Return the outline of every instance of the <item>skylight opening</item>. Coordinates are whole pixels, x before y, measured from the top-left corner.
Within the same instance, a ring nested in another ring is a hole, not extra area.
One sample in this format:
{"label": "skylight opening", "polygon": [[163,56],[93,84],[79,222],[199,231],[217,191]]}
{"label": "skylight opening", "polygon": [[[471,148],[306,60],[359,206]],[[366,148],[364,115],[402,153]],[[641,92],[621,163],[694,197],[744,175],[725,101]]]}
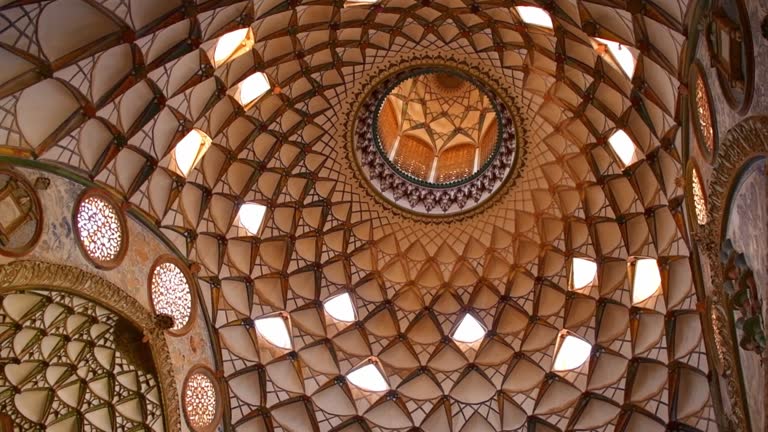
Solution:
{"label": "skylight opening", "polygon": [[567,333],[562,333],[559,345],[557,349],[553,366],[553,371],[567,371],[576,369],[582,366],[589,358],[593,346],[588,342],[580,338]]}
{"label": "skylight opening", "polygon": [[377,3],[381,0],[348,0],[344,2],[344,7],[364,6],[368,5],[372,5]]}
{"label": "skylight opening", "polygon": [[341,322],[351,322],[356,321],[356,317],[355,308],[352,302],[352,299],[349,293],[344,293],[325,300],[324,305],[325,311],[334,319]]}
{"label": "skylight opening", "polygon": [[272,316],[255,320],[255,326],[258,333],[274,346],[284,349],[292,349],[292,341],[284,318],[280,316]]}
{"label": "skylight opening", "polygon": [[531,6],[516,6],[516,9],[521,18],[525,23],[551,29],[553,29],[553,23],[549,14],[542,8]]}
{"label": "skylight opening", "polygon": [[238,212],[238,224],[242,227],[251,235],[258,235],[261,229],[265,214],[267,209],[266,206],[252,202],[249,202],[242,204]]}
{"label": "skylight opening", "polygon": [[630,165],[634,162],[636,149],[634,142],[632,140],[624,130],[618,129],[608,140],[610,145],[622,163],[625,167]]}
{"label": "skylight opening", "polygon": [[250,32],[250,28],[243,28],[228,33],[220,37],[214,51],[214,64],[218,66],[243,54],[253,46],[253,40]]}
{"label": "skylight opening", "polygon": [[197,129],[193,129],[180,141],[176,145],[174,152],[174,160],[177,172],[186,178],[192,170],[202,158],[211,143],[210,137],[203,132]]}
{"label": "skylight opening", "polygon": [[347,378],[350,383],[363,390],[371,392],[381,392],[389,390],[390,387],[380,369],[375,365],[373,361],[369,361],[369,363],[361,367],[355,369],[347,374]]}
{"label": "skylight opening", "polygon": [[658,292],[661,285],[661,277],[657,261],[651,258],[641,258],[635,260],[632,264],[634,267],[632,285],[632,303],[636,305],[646,301]]}
{"label": "skylight opening", "polygon": [[452,335],[453,339],[458,342],[467,343],[473,343],[483,338],[486,334],[486,330],[478,320],[468,313],[466,313]]}
{"label": "skylight opening", "polygon": [[636,66],[636,59],[632,52],[628,48],[628,47],[618,42],[600,38],[594,38],[599,43],[605,45],[615,61],[621,69],[630,79],[633,77]]}
{"label": "skylight opening", "polygon": [[238,96],[238,100],[242,106],[246,106],[250,104],[266,93],[271,89],[271,85],[266,74],[262,72],[258,72],[243,80],[239,85]]}
{"label": "skylight opening", "polygon": [[572,261],[571,276],[572,286],[575,291],[589,286],[594,282],[597,272],[597,264],[592,260],[581,258],[573,258]]}

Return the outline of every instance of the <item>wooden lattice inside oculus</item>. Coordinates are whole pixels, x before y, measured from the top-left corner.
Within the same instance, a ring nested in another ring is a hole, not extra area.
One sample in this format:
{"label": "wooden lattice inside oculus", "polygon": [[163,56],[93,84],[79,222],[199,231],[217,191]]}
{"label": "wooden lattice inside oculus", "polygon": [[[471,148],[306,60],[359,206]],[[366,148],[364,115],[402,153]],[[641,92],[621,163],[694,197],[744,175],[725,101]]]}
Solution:
{"label": "wooden lattice inside oculus", "polygon": [[85,191],[78,204],[75,215],[75,228],[81,248],[90,259],[98,266],[110,268],[118,264],[125,252],[127,240],[125,235],[126,229],[124,217],[120,211],[105,194],[93,191]]}
{"label": "wooden lattice inside oculus", "polygon": [[185,417],[190,428],[196,432],[206,432],[214,430],[220,420],[221,410],[221,404],[219,390],[217,383],[212,373],[209,369],[202,367],[197,367],[191,371],[185,380],[182,397],[182,404],[184,411]]}
{"label": "wooden lattice inside oculus", "polygon": [[419,74],[399,83],[389,91],[380,109],[377,127],[382,149],[390,161],[403,173],[423,182],[435,184],[445,184],[466,179],[484,167],[498,144],[498,121],[495,109],[485,92],[464,77],[454,73],[439,71]]}
{"label": "wooden lattice inside oculus", "polygon": [[193,310],[193,294],[186,274],[174,261],[165,261],[161,258],[153,268],[150,278],[150,293],[152,304],[156,314],[168,315],[173,318],[172,330],[177,332],[183,330],[190,321]]}

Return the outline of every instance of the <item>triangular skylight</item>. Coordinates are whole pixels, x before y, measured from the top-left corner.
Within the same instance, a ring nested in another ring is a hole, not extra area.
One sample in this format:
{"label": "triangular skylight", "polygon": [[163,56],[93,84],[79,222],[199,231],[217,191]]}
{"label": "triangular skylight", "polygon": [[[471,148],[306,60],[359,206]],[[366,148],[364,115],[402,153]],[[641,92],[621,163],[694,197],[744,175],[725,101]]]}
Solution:
{"label": "triangular skylight", "polygon": [[656,260],[651,258],[641,258],[635,260],[632,264],[634,267],[633,271],[632,290],[632,303],[636,305],[643,302],[653,296],[659,289],[661,285],[661,277],[658,265]]}
{"label": "triangular skylight", "polygon": [[624,130],[619,129],[615,132],[614,132],[608,140],[612,148],[625,167],[631,165],[634,161],[635,152],[636,148],[634,143],[632,140]]}
{"label": "triangular skylight", "polygon": [[470,314],[466,313],[452,335],[452,338],[458,342],[467,343],[473,343],[483,338],[486,334],[486,330],[477,319]]}
{"label": "triangular skylight", "polygon": [[597,272],[597,264],[591,260],[583,258],[573,258],[572,260],[571,277],[573,289],[578,290],[586,287],[593,283]]}
{"label": "triangular skylight", "polygon": [[284,349],[292,349],[292,343],[290,334],[286,325],[286,321],[283,317],[277,316],[270,316],[255,320],[255,326],[258,333],[274,346]]}
{"label": "triangular skylight", "polygon": [[618,42],[600,38],[594,38],[599,43],[605,45],[615,61],[629,78],[633,77],[636,65],[636,59],[633,53],[628,48],[628,47]]}
{"label": "triangular skylight", "polygon": [[216,45],[214,52],[214,64],[219,65],[231,59],[247,50],[252,43],[249,37],[249,28],[243,28],[228,33],[220,37]]}
{"label": "triangular skylight", "polygon": [[253,102],[270,90],[271,86],[267,75],[262,72],[256,72],[245,79],[238,85],[238,100],[242,106],[246,106]]}
{"label": "triangular skylight", "polygon": [[174,151],[174,160],[177,172],[186,177],[197,164],[208,149],[211,141],[207,134],[197,129],[193,129],[176,144]]}
{"label": "triangular skylight", "polygon": [[552,370],[557,371],[566,371],[576,369],[583,365],[588,359],[591,353],[592,347],[590,343],[580,338],[567,333],[562,333],[555,357]]}
{"label": "triangular skylight", "polygon": [[373,362],[369,360],[368,363],[351,371],[347,374],[347,378],[350,383],[363,390],[373,392],[381,392],[389,390],[389,385],[386,380],[381,371]]}
{"label": "triangular skylight", "polygon": [[245,229],[250,235],[258,235],[260,231],[266,211],[266,206],[252,202],[249,202],[242,204],[238,212],[238,219],[239,225]]}
{"label": "triangular skylight", "polygon": [[351,322],[356,320],[356,315],[354,306],[351,297],[348,293],[344,293],[325,300],[324,305],[325,311],[334,319],[341,322]]}
{"label": "triangular skylight", "polygon": [[525,23],[551,29],[553,28],[553,23],[549,14],[542,8],[531,6],[516,6],[516,9],[521,18]]}

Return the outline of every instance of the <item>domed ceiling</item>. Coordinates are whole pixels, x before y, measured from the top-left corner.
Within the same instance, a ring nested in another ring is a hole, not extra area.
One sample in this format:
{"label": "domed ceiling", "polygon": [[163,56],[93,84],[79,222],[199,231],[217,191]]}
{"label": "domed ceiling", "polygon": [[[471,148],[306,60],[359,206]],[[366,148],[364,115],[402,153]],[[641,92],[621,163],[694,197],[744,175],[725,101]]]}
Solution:
{"label": "domed ceiling", "polygon": [[443,72],[434,72],[416,76],[400,83],[388,93],[380,109],[377,125],[381,146],[391,160],[405,172],[421,180],[440,184],[464,179],[475,172],[484,164],[497,145],[498,129],[495,109],[485,94],[468,80]]}
{"label": "domed ceiling", "polygon": [[[708,367],[692,279],[684,217],[678,101],[689,6],[686,0],[615,1],[387,0],[380,1],[300,0],[227,1],[57,0],[0,2],[0,94],[2,154],[39,161],[61,172],[94,181],[127,202],[133,215],[158,230],[179,253],[201,267],[197,274],[229,398],[224,423],[235,430],[321,431],[414,430],[433,431],[716,430],[707,379]],[[362,102],[388,71],[433,65],[470,74],[489,84],[514,114],[518,155],[507,181],[473,209],[450,217],[410,212],[379,198],[356,168],[349,141]],[[244,202],[267,207],[260,229],[246,229],[237,212]],[[229,50],[218,46],[223,36],[242,30]],[[282,324],[283,337],[265,336],[268,327]],[[192,131],[194,152],[188,157],[175,149],[189,146]]]}

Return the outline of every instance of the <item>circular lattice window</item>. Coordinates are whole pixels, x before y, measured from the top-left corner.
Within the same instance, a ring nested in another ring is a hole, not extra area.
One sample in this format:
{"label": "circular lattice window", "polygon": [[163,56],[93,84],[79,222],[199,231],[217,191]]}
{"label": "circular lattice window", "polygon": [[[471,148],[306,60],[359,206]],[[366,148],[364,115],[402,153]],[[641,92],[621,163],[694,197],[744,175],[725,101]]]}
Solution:
{"label": "circular lattice window", "polygon": [[216,379],[212,371],[206,367],[199,366],[190,371],[185,380],[182,396],[185,419],[192,430],[198,432],[205,432],[214,430],[220,421],[221,415],[221,407],[219,390]]}
{"label": "circular lattice window", "polygon": [[168,256],[162,256],[155,262],[150,273],[149,280],[150,297],[155,314],[172,318],[172,323],[169,330],[176,334],[185,334],[189,329],[194,317],[194,296],[190,283],[191,279],[184,265],[174,257]]}
{"label": "circular lattice window", "polygon": [[74,227],[79,241],[78,243],[85,256],[91,260],[97,267],[107,269],[117,267],[124,257],[128,241],[124,215],[119,208],[108,195],[98,190],[90,190],[84,191],[75,208]]}

